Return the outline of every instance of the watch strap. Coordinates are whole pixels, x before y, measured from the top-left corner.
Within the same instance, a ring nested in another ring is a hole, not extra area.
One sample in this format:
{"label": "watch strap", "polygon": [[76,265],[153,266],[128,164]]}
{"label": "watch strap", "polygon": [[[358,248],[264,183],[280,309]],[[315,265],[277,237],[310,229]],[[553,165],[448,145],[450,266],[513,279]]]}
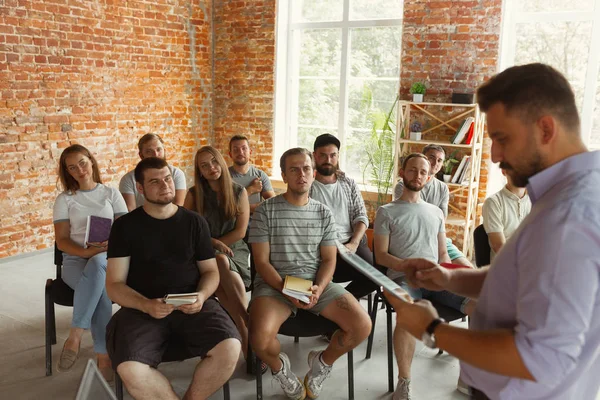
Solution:
{"label": "watch strap", "polygon": [[427,326],[426,331],[429,335],[433,335],[434,332],[437,327],[442,323],[447,322],[442,318],[436,318]]}

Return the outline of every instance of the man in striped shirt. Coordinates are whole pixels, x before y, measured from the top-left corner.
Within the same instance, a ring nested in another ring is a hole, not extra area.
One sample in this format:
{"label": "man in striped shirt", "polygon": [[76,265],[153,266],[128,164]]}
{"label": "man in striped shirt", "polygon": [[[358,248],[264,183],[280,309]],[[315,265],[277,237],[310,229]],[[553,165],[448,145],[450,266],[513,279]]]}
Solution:
{"label": "man in striped shirt", "polygon": [[[313,398],[318,397],[335,361],[362,342],[369,335],[371,328],[370,318],[354,297],[338,284],[331,282],[335,268],[337,235],[333,216],[330,210],[320,202],[309,198],[308,193],[315,176],[314,163],[311,153],[307,149],[296,148],[285,151],[280,160],[282,176],[288,187],[285,193],[264,201],[255,211],[251,225],[249,240],[251,244],[257,274],[255,280],[250,310],[250,335],[253,348],[258,356],[270,367],[274,376],[280,383],[287,397],[294,399]],[[322,351],[311,351],[308,356],[309,370],[303,382],[291,371],[289,359],[285,354],[280,352],[280,344],[276,337],[280,326],[299,308],[320,315],[336,323],[340,328],[334,334],[328,347]],[[283,294],[284,278],[288,275],[313,281],[312,295],[308,304]]]}

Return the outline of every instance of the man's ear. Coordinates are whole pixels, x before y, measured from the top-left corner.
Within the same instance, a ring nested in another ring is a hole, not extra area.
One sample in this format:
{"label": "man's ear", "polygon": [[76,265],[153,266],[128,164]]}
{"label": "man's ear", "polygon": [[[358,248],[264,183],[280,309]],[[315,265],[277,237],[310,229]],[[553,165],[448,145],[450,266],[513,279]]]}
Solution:
{"label": "man's ear", "polygon": [[399,174],[399,176],[402,180],[404,177],[404,171],[401,167],[398,172]]}
{"label": "man's ear", "polygon": [[425,184],[427,184],[433,177],[433,175],[431,175],[427,174],[427,178]]}
{"label": "man's ear", "polygon": [[287,179],[286,174],[283,172],[281,172],[282,179],[285,184],[289,183],[287,181]]}
{"label": "man's ear", "polygon": [[540,139],[540,144],[547,144],[553,140],[557,135],[558,123],[554,117],[550,115],[544,115],[538,120],[536,125],[539,129],[541,134]]}
{"label": "man's ear", "polygon": [[136,187],[138,192],[143,195],[144,193],[143,189],[143,185],[136,181]]}
{"label": "man's ear", "polygon": [[143,156],[141,151],[139,151],[138,154],[141,160],[142,158],[143,160]]}
{"label": "man's ear", "polygon": [[228,154],[231,159],[233,160],[233,158],[231,150],[229,150]]}

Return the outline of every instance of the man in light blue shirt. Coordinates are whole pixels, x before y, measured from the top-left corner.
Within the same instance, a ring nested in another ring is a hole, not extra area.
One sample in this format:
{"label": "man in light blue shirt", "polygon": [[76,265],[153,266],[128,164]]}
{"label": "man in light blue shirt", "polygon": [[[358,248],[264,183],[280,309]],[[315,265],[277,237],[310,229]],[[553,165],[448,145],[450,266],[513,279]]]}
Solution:
{"label": "man in light blue shirt", "polygon": [[563,75],[547,65],[530,64],[507,69],[479,88],[477,95],[479,106],[487,115],[489,135],[492,140],[492,161],[500,163],[517,187],[527,187],[532,203],[531,212],[499,252],[490,267],[477,270],[448,270],[426,260],[407,260],[406,267],[414,284],[434,290],[446,289],[455,293],[479,299],[470,331],[440,322],[432,306],[424,301],[412,305],[391,299],[398,313],[397,323],[432,347],[440,347],[460,359],[463,378],[473,389],[472,399],[499,399],[592,400],[596,398],[600,384],[600,152],[588,152],[581,139],[579,118],[572,89]]}

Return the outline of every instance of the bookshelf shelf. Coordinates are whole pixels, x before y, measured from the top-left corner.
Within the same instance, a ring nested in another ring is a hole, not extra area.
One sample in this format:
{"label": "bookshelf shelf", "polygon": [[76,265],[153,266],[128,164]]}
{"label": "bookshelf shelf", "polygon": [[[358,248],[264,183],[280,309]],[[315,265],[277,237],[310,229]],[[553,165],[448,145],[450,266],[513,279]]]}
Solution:
{"label": "bookshelf shelf", "polygon": [[[399,101],[398,106],[398,118],[395,147],[395,155],[396,159],[394,177],[398,176],[398,169],[400,159],[412,151],[421,151],[425,145],[434,144],[445,147],[447,156],[454,151],[461,152],[464,157],[469,156],[471,161],[465,169],[467,178],[460,183],[445,183],[449,188],[451,199],[448,208],[453,211],[446,221],[446,225],[461,226],[462,250],[467,258],[471,258],[473,253],[473,233],[476,226],[476,216],[479,190],[480,171],[483,143],[483,120],[477,104],[433,103],[416,103],[408,101]],[[454,135],[460,128],[464,120],[469,117],[473,117],[473,134],[471,144],[451,143]],[[415,115],[420,119],[426,119],[430,126],[422,131],[422,140],[409,140],[411,119]],[[453,202],[452,198],[458,196],[464,199],[466,194],[466,202]],[[421,145],[417,149],[415,145]]]}

